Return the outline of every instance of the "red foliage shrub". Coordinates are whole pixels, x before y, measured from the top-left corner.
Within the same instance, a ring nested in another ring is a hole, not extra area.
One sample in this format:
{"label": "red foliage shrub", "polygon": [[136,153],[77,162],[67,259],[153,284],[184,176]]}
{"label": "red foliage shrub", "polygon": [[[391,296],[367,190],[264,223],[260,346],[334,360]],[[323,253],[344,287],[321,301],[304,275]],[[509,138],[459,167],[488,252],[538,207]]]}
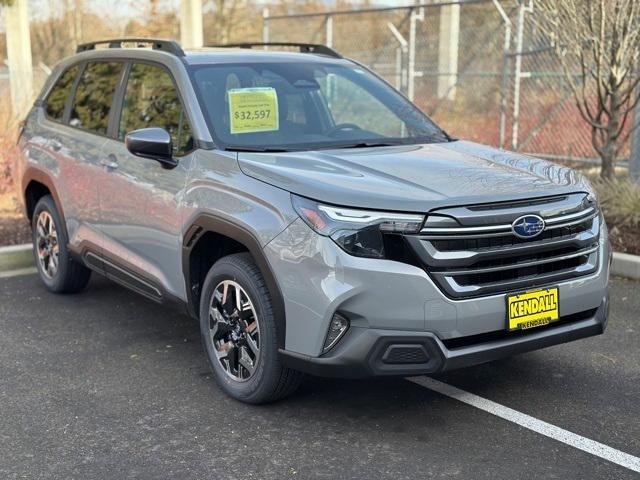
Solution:
{"label": "red foliage shrub", "polygon": [[16,143],[14,139],[10,137],[0,137],[0,193],[6,192],[12,188],[14,180],[13,177],[13,171],[18,152]]}

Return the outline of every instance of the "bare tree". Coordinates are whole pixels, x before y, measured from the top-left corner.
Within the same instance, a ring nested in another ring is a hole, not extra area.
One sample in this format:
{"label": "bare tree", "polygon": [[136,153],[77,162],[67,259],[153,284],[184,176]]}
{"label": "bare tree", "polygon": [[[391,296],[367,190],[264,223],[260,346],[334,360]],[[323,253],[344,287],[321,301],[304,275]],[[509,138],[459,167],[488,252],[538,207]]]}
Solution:
{"label": "bare tree", "polygon": [[633,129],[629,116],[640,99],[639,77],[640,43],[640,0],[537,0],[538,22],[549,37],[562,64],[567,82],[571,89],[581,115],[591,128],[592,145],[602,160],[601,177],[609,179],[613,177],[615,164]]}

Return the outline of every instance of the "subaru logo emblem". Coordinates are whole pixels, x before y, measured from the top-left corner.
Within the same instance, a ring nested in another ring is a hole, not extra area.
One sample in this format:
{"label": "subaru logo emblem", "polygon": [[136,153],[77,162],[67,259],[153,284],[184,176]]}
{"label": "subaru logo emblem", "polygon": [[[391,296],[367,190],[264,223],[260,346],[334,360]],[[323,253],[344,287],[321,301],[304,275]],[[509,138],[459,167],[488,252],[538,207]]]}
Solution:
{"label": "subaru logo emblem", "polygon": [[543,219],[536,215],[525,215],[518,218],[513,222],[511,227],[514,235],[520,238],[533,238],[540,234],[545,229],[545,223]]}

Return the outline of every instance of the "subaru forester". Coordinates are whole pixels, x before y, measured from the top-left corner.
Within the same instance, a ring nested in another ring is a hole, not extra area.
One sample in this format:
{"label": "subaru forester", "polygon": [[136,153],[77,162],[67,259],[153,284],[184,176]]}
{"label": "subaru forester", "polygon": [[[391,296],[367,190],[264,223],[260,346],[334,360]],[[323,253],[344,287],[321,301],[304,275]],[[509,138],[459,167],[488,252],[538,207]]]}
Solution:
{"label": "subaru forester", "polygon": [[199,321],[204,348],[219,386],[229,395],[247,403],[262,403],[281,398],[296,389],[304,373],[352,378],[386,375],[423,375],[471,365],[603,333],[607,320],[610,249],[605,225],[594,192],[584,177],[565,166],[451,137],[394,88],[363,65],[319,44],[242,44],[185,51],[174,41],[147,39],[117,39],[80,45],[76,54],[57,65],[27,117],[19,138],[21,197],[33,230],[33,249],[40,278],[52,293],[77,293],[85,287],[93,270],[155,302],[175,306]]}

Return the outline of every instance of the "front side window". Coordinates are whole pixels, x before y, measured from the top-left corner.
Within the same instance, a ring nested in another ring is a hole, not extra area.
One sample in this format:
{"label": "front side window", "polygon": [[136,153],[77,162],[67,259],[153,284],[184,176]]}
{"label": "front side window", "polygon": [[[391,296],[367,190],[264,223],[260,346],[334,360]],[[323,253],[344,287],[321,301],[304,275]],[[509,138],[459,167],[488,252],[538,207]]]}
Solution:
{"label": "front side window", "polygon": [[221,146],[231,150],[306,150],[326,148],[344,148],[360,146],[409,144],[441,142],[449,141],[447,135],[403,96],[370,72],[352,63],[320,62],[247,63],[190,66],[200,102],[213,136]]}
{"label": "front side window", "polygon": [[180,101],[176,88],[169,73],[163,68],[149,64],[137,63],[132,66],[128,79],[119,126],[119,138],[123,140],[127,132],[143,128],[154,127],[164,128],[171,136],[175,155],[183,154],[192,149],[193,143],[191,131]]}
{"label": "front side window", "polygon": [[78,72],[79,67],[75,65],[64,72],[59,78],[46,99],[45,106],[45,110],[48,117],[54,120],[62,121],[67,100],[70,94],[73,84]]}
{"label": "front side window", "polygon": [[109,114],[116,88],[124,65],[118,62],[95,62],[87,65],[78,84],[72,106],[69,125],[104,135],[107,133]]}

